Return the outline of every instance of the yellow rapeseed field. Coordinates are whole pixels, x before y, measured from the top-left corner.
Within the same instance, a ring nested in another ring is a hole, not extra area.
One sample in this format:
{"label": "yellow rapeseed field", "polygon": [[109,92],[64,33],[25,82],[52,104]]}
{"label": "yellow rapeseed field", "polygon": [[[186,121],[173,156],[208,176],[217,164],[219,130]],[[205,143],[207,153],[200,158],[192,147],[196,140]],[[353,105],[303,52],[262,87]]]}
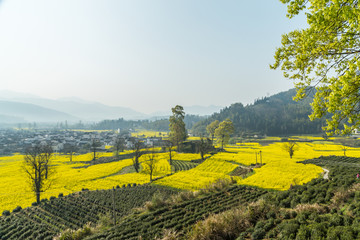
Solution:
{"label": "yellow rapeseed field", "polygon": [[141,137],[145,138],[152,137],[166,137],[168,136],[168,132],[160,131],[141,130],[137,130],[136,132],[131,133],[131,136],[136,137]]}
{"label": "yellow rapeseed field", "polygon": [[[55,156],[52,161],[54,172],[52,176],[50,188],[42,194],[41,198],[47,198],[51,196],[56,196],[60,193],[67,194],[86,188],[93,190],[111,188],[123,182],[120,181],[113,185],[103,184],[99,180],[107,177],[118,172],[123,168],[132,164],[132,160],[130,159],[122,160],[118,162],[94,165],[84,164],[79,161],[88,161],[92,159],[92,154],[85,154],[83,155],[74,156],[72,162],[70,162],[68,156]],[[28,206],[35,201],[34,195],[31,191],[29,182],[22,168],[23,159],[23,155],[17,154],[13,156],[3,157],[0,158],[0,214],[4,210],[12,210],[18,205],[24,207]],[[104,153],[98,156],[111,156],[113,153]],[[124,183],[129,183],[127,178]]]}
{"label": "yellow rapeseed field", "polygon": [[238,165],[217,158],[217,154],[212,157],[207,159],[202,163],[198,166],[190,170],[178,172],[168,177],[161,179],[156,182],[157,184],[169,186],[177,188],[191,190],[195,190],[203,188],[221,178],[227,178],[229,173],[233,171]]}
{"label": "yellow rapeseed field", "polygon": [[[164,185],[184,189],[195,190],[200,189],[221,178],[229,178],[229,174],[240,165],[247,166],[260,162],[260,150],[263,167],[255,169],[254,174],[244,179],[235,177],[239,184],[249,185],[280,190],[286,190],[292,185],[306,183],[312,179],[320,176],[323,171],[320,167],[311,164],[307,165],[296,162],[327,155],[344,155],[343,146],[335,144],[326,144],[322,142],[306,143],[298,143],[299,148],[291,160],[288,153],[281,149],[282,142],[278,142],[265,146],[255,143],[243,143],[227,147],[225,152],[221,152],[210,157],[193,169],[186,171],[182,171],[155,181],[155,184]],[[132,159],[127,159],[116,162],[93,165],[84,162],[92,160],[91,153],[82,155],[75,155],[71,163],[68,156],[56,155],[52,161],[55,171],[52,184],[48,190],[42,194],[41,198],[48,198],[52,196],[56,196],[60,193],[67,194],[86,188],[91,190],[112,188],[113,186],[136,183],[141,184],[149,182],[149,175],[144,171],[137,173],[118,174],[122,169],[132,165]],[[26,177],[22,168],[23,156],[18,153],[12,156],[0,157],[0,214],[5,210],[12,210],[17,206],[28,207],[35,201],[35,196],[31,191]],[[168,153],[157,153],[158,163],[153,177],[159,177],[170,173],[170,166],[168,162]],[[196,160],[200,158],[200,154],[173,153],[173,159],[185,161]],[[360,148],[346,148],[346,156],[360,157]],[[106,156],[112,156],[112,153],[102,153],[97,157]],[[146,161],[147,157],[142,155],[140,162]],[[130,150],[119,154],[131,153]]]}

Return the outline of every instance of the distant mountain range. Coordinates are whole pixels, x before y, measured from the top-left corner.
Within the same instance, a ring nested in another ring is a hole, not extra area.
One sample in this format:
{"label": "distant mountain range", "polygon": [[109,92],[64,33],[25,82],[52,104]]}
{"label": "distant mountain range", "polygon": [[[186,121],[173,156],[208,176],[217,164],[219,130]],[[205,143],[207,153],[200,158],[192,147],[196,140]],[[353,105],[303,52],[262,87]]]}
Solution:
{"label": "distant mountain range", "polygon": [[47,108],[42,107],[37,105],[26,103],[6,101],[0,101],[0,122],[5,123],[32,122],[54,122],[65,121],[65,120],[73,122],[79,120],[79,118],[66,113]]}
{"label": "distant mountain range", "polygon": [[[77,98],[63,98],[55,100],[42,98],[31,94],[8,91],[2,90],[4,91],[0,91],[0,123],[38,122],[61,122],[65,121],[72,122],[80,121],[91,122],[100,121],[106,119],[117,119],[122,118],[130,120],[147,119],[165,118],[171,115],[171,109],[167,112],[159,112],[147,115],[129,108],[117,106],[110,106],[96,102],[91,102]],[[189,107],[184,107],[187,114],[202,115],[210,115],[215,112],[220,110],[223,107],[215,106],[204,107],[200,106],[191,106]]]}

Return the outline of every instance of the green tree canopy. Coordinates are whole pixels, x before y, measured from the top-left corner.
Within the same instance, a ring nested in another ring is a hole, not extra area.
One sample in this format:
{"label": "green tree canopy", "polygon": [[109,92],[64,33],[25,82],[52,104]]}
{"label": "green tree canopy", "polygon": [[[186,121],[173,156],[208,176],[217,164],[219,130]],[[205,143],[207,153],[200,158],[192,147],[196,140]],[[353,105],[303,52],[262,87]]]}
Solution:
{"label": "green tree canopy", "polygon": [[175,144],[173,145],[177,145],[179,151],[179,145],[182,141],[186,140],[187,135],[184,121],[185,113],[183,107],[179,105],[176,105],[172,110],[173,115],[169,117],[169,130],[170,128],[169,139]]}
{"label": "green tree canopy", "polygon": [[207,125],[206,129],[209,134],[210,135],[212,144],[213,144],[213,141],[215,134],[216,127],[217,129],[219,125],[219,121],[217,120],[216,120],[212,122],[208,125]]}
{"label": "green tree canopy", "polygon": [[231,120],[229,119],[225,119],[227,120],[222,121],[216,129],[215,131],[215,135],[219,144],[220,144],[222,149],[224,148],[224,147],[228,142],[230,138],[230,135],[234,132],[234,128]]}
{"label": "green tree canopy", "polygon": [[297,91],[296,100],[303,99],[311,89],[316,89],[315,99],[311,105],[313,110],[310,119],[321,118],[327,114],[331,114],[331,119],[327,120],[327,124],[324,128],[329,135],[336,134],[347,134],[360,125],[360,54],[360,31],[359,27],[360,9],[357,0],[280,0],[289,7],[287,17],[292,18],[302,12],[306,14],[308,25],[307,29],[296,30],[282,36],[282,46],[275,51],[275,63],[270,67],[274,69],[281,68],[285,77],[294,81]]}

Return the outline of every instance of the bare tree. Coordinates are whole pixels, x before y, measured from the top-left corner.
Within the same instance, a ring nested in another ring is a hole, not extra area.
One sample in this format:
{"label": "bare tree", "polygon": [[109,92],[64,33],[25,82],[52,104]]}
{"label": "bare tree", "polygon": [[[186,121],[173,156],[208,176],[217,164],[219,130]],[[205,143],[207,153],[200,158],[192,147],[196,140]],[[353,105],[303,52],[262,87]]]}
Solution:
{"label": "bare tree", "polygon": [[355,144],[354,140],[349,138],[345,139],[341,139],[336,142],[338,142],[340,146],[342,151],[343,151],[344,156],[346,156],[346,152],[349,148],[350,146],[354,146]]}
{"label": "bare tree", "polygon": [[53,154],[53,150],[51,146],[51,145],[46,143],[46,144],[41,145],[42,151],[43,156],[44,154],[45,168],[45,179],[48,179],[48,175],[50,170],[49,169],[49,162]]}
{"label": "bare tree", "polygon": [[27,149],[24,155],[24,163],[23,168],[30,181],[31,189],[35,194],[37,203],[41,202],[40,201],[40,194],[50,187],[50,181],[47,180],[53,172],[50,168],[50,161],[53,154],[52,150],[50,145],[40,145],[40,144],[33,147]]}
{"label": "bare tree", "polygon": [[[169,162],[171,171],[172,173],[173,160],[172,162],[173,152],[173,147],[175,146],[173,142],[168,140],[165,140],[164,142],[165,146],[168,151],[169,157]],[[175,170],[176,172],[176,169]]]}
{"label": "bare tree", "polygon": [[344,156],[346,156],[346,152],[348,148],[347,146],[343,145],[342,144],[341,148],[343,152]]}
{"label": "bare tree", "polygon": [[299,149],[299,148],[297,143],[293,141],[289,141],[284,143],[281,145],[281,148],[285,151],[289,153],[290,159],[295,154],[293,153]]}
{"label": "bare tree", "polygon": [[75,154],[77,150],[78,152],[78,148],[75,144],[65,143],[64,146],[63,150],[64,154],[68,155],[70,160],[71,162],[73,157],[74,152]]}
{"label": "bare tree", "polygon": [[134,168],[137,173],[140,171],[140,166],[139,159],[143,153],[141,150],[143,147],[143,142],[139,140],[134,139],[132,142],[133,144],[132,148],[133,150],[134,155],[133,160],[133,164]]}
{"label": "bare tree", "polygon": [[97,154],[101,145],[101,143],[98,139],[94,138],[92,138],[90,144],[90,150],[93,154],[93,160],[96,160],[97,156]]}
{"label": "bare tree", "polygon": [[143,164],[145,167],[144,171],[148,173],[150,177],[150,182],[152,182],[152,177],[156,170],[157,164],[159,160],[156,155],[153,148],[152,148],[149,154],[145,155],[145,162],[144,160]]}
{"label": "bare tree", "polygon": [[117,136],[114,142],[114,156],[117,158],[119,156],[119,152],[120,152],[124,151],[125,145],[125,139],[120,137],[121,136]]}

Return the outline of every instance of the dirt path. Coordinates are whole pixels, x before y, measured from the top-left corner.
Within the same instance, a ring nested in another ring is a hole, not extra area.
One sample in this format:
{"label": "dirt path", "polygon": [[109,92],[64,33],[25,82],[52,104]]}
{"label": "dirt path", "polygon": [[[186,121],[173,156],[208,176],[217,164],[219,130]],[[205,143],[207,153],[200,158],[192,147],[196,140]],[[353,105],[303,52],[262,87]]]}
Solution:
{"label": "dirt path", "polygon": [[321,168],[325,171],[324,172],[323,178],[325,179],[329,179],[328,172],[329,174],[329,170],[324,168]]}

